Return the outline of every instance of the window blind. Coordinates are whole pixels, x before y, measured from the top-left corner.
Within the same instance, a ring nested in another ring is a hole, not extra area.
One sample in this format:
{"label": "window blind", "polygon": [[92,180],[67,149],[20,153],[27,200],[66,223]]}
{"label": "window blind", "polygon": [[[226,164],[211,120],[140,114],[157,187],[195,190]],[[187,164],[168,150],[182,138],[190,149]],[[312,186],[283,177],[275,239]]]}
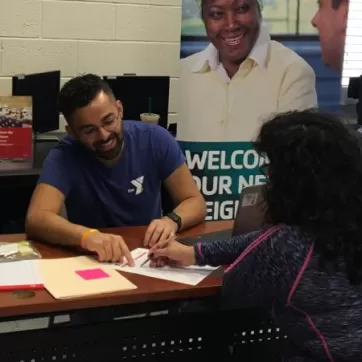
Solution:
{"label": "window blind", "polygon": [[343,88],[347,88],[349,83],[349,78],[355,77],[359,77],[362,73],[362,0],[350,0],[349,5],[349,11],[348,16],[346,36],[343,65],[342,78],[341,82]]}

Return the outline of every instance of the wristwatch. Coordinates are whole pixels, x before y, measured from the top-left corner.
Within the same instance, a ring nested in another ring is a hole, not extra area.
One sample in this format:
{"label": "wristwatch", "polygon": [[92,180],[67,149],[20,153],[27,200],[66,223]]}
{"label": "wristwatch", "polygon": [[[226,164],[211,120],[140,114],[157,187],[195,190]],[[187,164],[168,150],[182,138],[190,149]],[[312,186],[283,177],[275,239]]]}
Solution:
{"label": "wristwatch", "polygon": [[182,225],[182,221],[180,216],[174,212],[171,212],[166,215],[166,216],[176,223],[177,225],[177,232],[179,232],[179,229],[180,231]]}

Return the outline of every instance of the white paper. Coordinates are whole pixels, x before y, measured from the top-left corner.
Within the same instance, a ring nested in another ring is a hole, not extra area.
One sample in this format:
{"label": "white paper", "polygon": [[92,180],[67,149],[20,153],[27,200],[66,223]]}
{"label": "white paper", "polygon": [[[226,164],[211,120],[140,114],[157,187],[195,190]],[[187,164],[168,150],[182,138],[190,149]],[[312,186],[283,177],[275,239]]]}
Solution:
{"label": "white paper", "polygon": [[30,288],[36,285],[43,285],[43,280],[39,268],[37,260],[24,260],[22,261],[15,261],[3,263],[0,263],[0,288],[6,289],[8,287],[14,287],[12,288],[21,287],[26,287]]}
{"label": "white paper", "polygon": [[110,265],[115,269],[120,271],[127,272],[170,281],[191,285],[197,285],[217,268],[208,266],[203,266],[175,267],[167,266],[160,268],[150,267],[148,261],[145,265],[141,266],[143,262],[147,260],[148,253],[148,249],[139,248],[133,250],[131,253],[134,259],[135,263],[134,267],[114,263]]}
{"label": "white paper", "polygon": [[11,243],[7,244],[0,244],[0,255],[6,255],[10,253],[16,253],[20,250],[18,250],[18,245],[15,243]]}

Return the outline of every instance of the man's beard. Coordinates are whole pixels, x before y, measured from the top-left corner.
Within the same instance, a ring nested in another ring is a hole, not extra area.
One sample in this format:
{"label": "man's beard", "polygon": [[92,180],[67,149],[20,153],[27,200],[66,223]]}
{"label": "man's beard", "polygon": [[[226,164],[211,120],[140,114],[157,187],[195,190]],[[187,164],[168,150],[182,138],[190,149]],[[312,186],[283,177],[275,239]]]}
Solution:
{"label": "man's beard", "polygon": [[[109,161],[113,160],[119,157],[123,147],[124,140],[125,139],[121,138],[121,135],[113,134],[108,139],[104,141],[99,141],[94,144],[94,146],[96,157]],[[112,140],[116,140],[115,145],[112,149],[108,150],[105,151],[100,148],[100,146]]]}

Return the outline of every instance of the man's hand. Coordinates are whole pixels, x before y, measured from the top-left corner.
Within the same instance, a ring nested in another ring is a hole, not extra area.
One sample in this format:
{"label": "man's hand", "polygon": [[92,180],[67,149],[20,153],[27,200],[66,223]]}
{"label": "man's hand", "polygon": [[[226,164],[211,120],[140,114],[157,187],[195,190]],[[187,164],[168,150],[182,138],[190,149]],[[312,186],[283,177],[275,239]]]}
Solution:
{"label": "man's hand", "polygon": [[160,240],[166,240],[172,237],[176,234],[178,227],[176,223],[166,216],[162,218],[153,220],[148,227],[145,235],[144,242],[145,247],[151,247],[156,244]]}
{"label": "man's hand", "polygon": [[99,260],[103,262],[114,262],[123,263],[124,257],[130,266],[134,266],[134,262],[131,254],[125,242],[121,236],[117,235],[110,234],[98,232],[94,232],[87,237],[83,243],[83,247],[88,251],[97,253]]}

